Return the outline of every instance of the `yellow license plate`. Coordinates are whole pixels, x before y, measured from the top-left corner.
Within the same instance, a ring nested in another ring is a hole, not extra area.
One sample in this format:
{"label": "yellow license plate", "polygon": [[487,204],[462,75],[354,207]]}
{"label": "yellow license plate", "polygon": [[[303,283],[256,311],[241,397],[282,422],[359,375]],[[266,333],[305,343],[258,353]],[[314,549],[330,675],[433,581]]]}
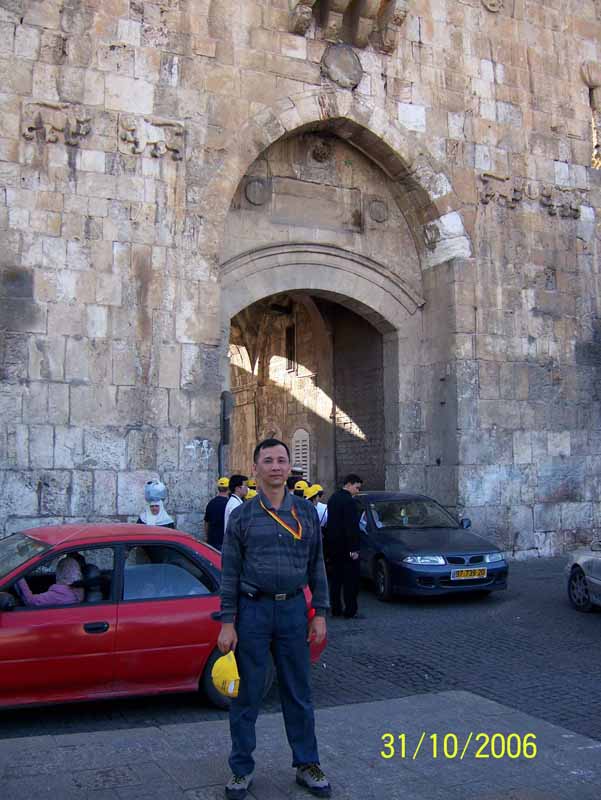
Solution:
{"label": "yellow license plate", "polygon": [[475,568],[473,569],[463,569],[453,570],[451,573],[451,577],[453,580],[470,579],[479,578],[483,578],[487,576],[487,568]]}

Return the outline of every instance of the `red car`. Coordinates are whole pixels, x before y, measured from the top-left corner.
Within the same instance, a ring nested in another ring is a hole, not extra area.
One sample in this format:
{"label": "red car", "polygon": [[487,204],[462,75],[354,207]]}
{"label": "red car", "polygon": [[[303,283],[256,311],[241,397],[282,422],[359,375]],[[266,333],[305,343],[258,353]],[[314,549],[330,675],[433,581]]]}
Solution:
{"label": "red car", "polygon": [[[229,701],[216,691],[210,678],[211,666],[220,655],[216,647],[220,624],[218,617],[221,554],[185,533],[164,528],[131,524],[89,524],[85,525],[62,525],[28,530],[0,540],[0,707],[200,690],[216,706],[227,707]],[[79,583],[84,599],[73,605],[25,606],[16,582],[23,577],[34,594],[45,592],[55,581],[56,563],[64,556],[74,554],[81,566],[83,578]],[[325,645],[311,645],[311,659],[317,661]],[[274,678],[272,667],[264,690],[268,691]],[[305,589],[311,617],[310,591]]]}

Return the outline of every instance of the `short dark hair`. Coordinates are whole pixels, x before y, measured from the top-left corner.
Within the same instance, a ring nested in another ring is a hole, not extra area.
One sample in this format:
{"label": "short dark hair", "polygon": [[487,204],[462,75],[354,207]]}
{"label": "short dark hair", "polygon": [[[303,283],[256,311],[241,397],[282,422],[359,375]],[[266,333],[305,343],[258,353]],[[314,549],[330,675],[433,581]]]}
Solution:
{"label": "short dark hair", "polygon": [[230,477],[229,482],[229,490],[232,494],[236,488],[243,485],[248,479],[248,477],[240,474],[235,474]]}
{"label": "short dark hair", "polygon": [[286,485],[288,490],[293,491],[298,479],[298,477],[294,475],[290,475],[287,479],[286,481]]}
{"label": "short dark hair", "polygon": [[346,476],[343,480],[342,485],[344,486],[348,484],[363,484],[363,479],[355,474],[351,473]]}
{"label": "short dark hair", "polygon": [[282,446],[285,448],[289,461],[290,459],[290,451],[288,447],[285,443],[280,440],[273,438],[269,438],[264,440],[257,444],[253,453],[253,462],[257,463],[259,455],[262,450],[278,446]]}

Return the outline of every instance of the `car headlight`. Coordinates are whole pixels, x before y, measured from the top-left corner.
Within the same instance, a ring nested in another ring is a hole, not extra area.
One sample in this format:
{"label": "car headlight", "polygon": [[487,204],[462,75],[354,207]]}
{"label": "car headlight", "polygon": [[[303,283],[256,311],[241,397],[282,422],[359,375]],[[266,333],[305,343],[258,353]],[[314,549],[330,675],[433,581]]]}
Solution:
{"label": "car headlight", "polygon": [[505,554],[502,552],[492,552],[494,553],[485,554],[484,561],[488,563],[492,563],[501,561],[505,559]]}
{"label": "car headlight", "polygon": [[446,563],[444,557],[437,555],[415,555],[413,556],[408,556],[403,559],[404,564],[405,563],[423,565],[443,565]]}

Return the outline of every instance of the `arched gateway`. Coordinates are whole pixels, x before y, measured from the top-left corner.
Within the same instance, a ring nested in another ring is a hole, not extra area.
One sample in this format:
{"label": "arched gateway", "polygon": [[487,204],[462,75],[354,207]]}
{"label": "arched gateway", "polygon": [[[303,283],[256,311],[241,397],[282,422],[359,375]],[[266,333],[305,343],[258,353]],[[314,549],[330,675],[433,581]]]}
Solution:
{"label": "arched gateway", "polygon": [[[424,490],[435,481],[442,499],[455,503],[456,403],[450,402],[440,421],[441,397],[452,390],[452,329],[449,318],[449,282],[444,280],[445,262],[471,254],[451,184],[410,135],[372,110],[367,114],[360,102],[345,92],[311,92],[255,117],[237,136],[241,160],[265,144],[241,175],[224,223],[219,262],[223,335],[231,324],[230,352],[231,373],[225,387],[233,392],[234,410],[226,463],[232,469],[248,470],[252,445],[257,437],[276,433],[292,440],[296,430],[306,431],[311,479],[330,486],[348,469],[360,470],[373,488],[409,486]],[[223,168],[222,180],[231,181],[234,170],[231,164]],[[441,373],[449,377],[448,385],[441,386]]]}

